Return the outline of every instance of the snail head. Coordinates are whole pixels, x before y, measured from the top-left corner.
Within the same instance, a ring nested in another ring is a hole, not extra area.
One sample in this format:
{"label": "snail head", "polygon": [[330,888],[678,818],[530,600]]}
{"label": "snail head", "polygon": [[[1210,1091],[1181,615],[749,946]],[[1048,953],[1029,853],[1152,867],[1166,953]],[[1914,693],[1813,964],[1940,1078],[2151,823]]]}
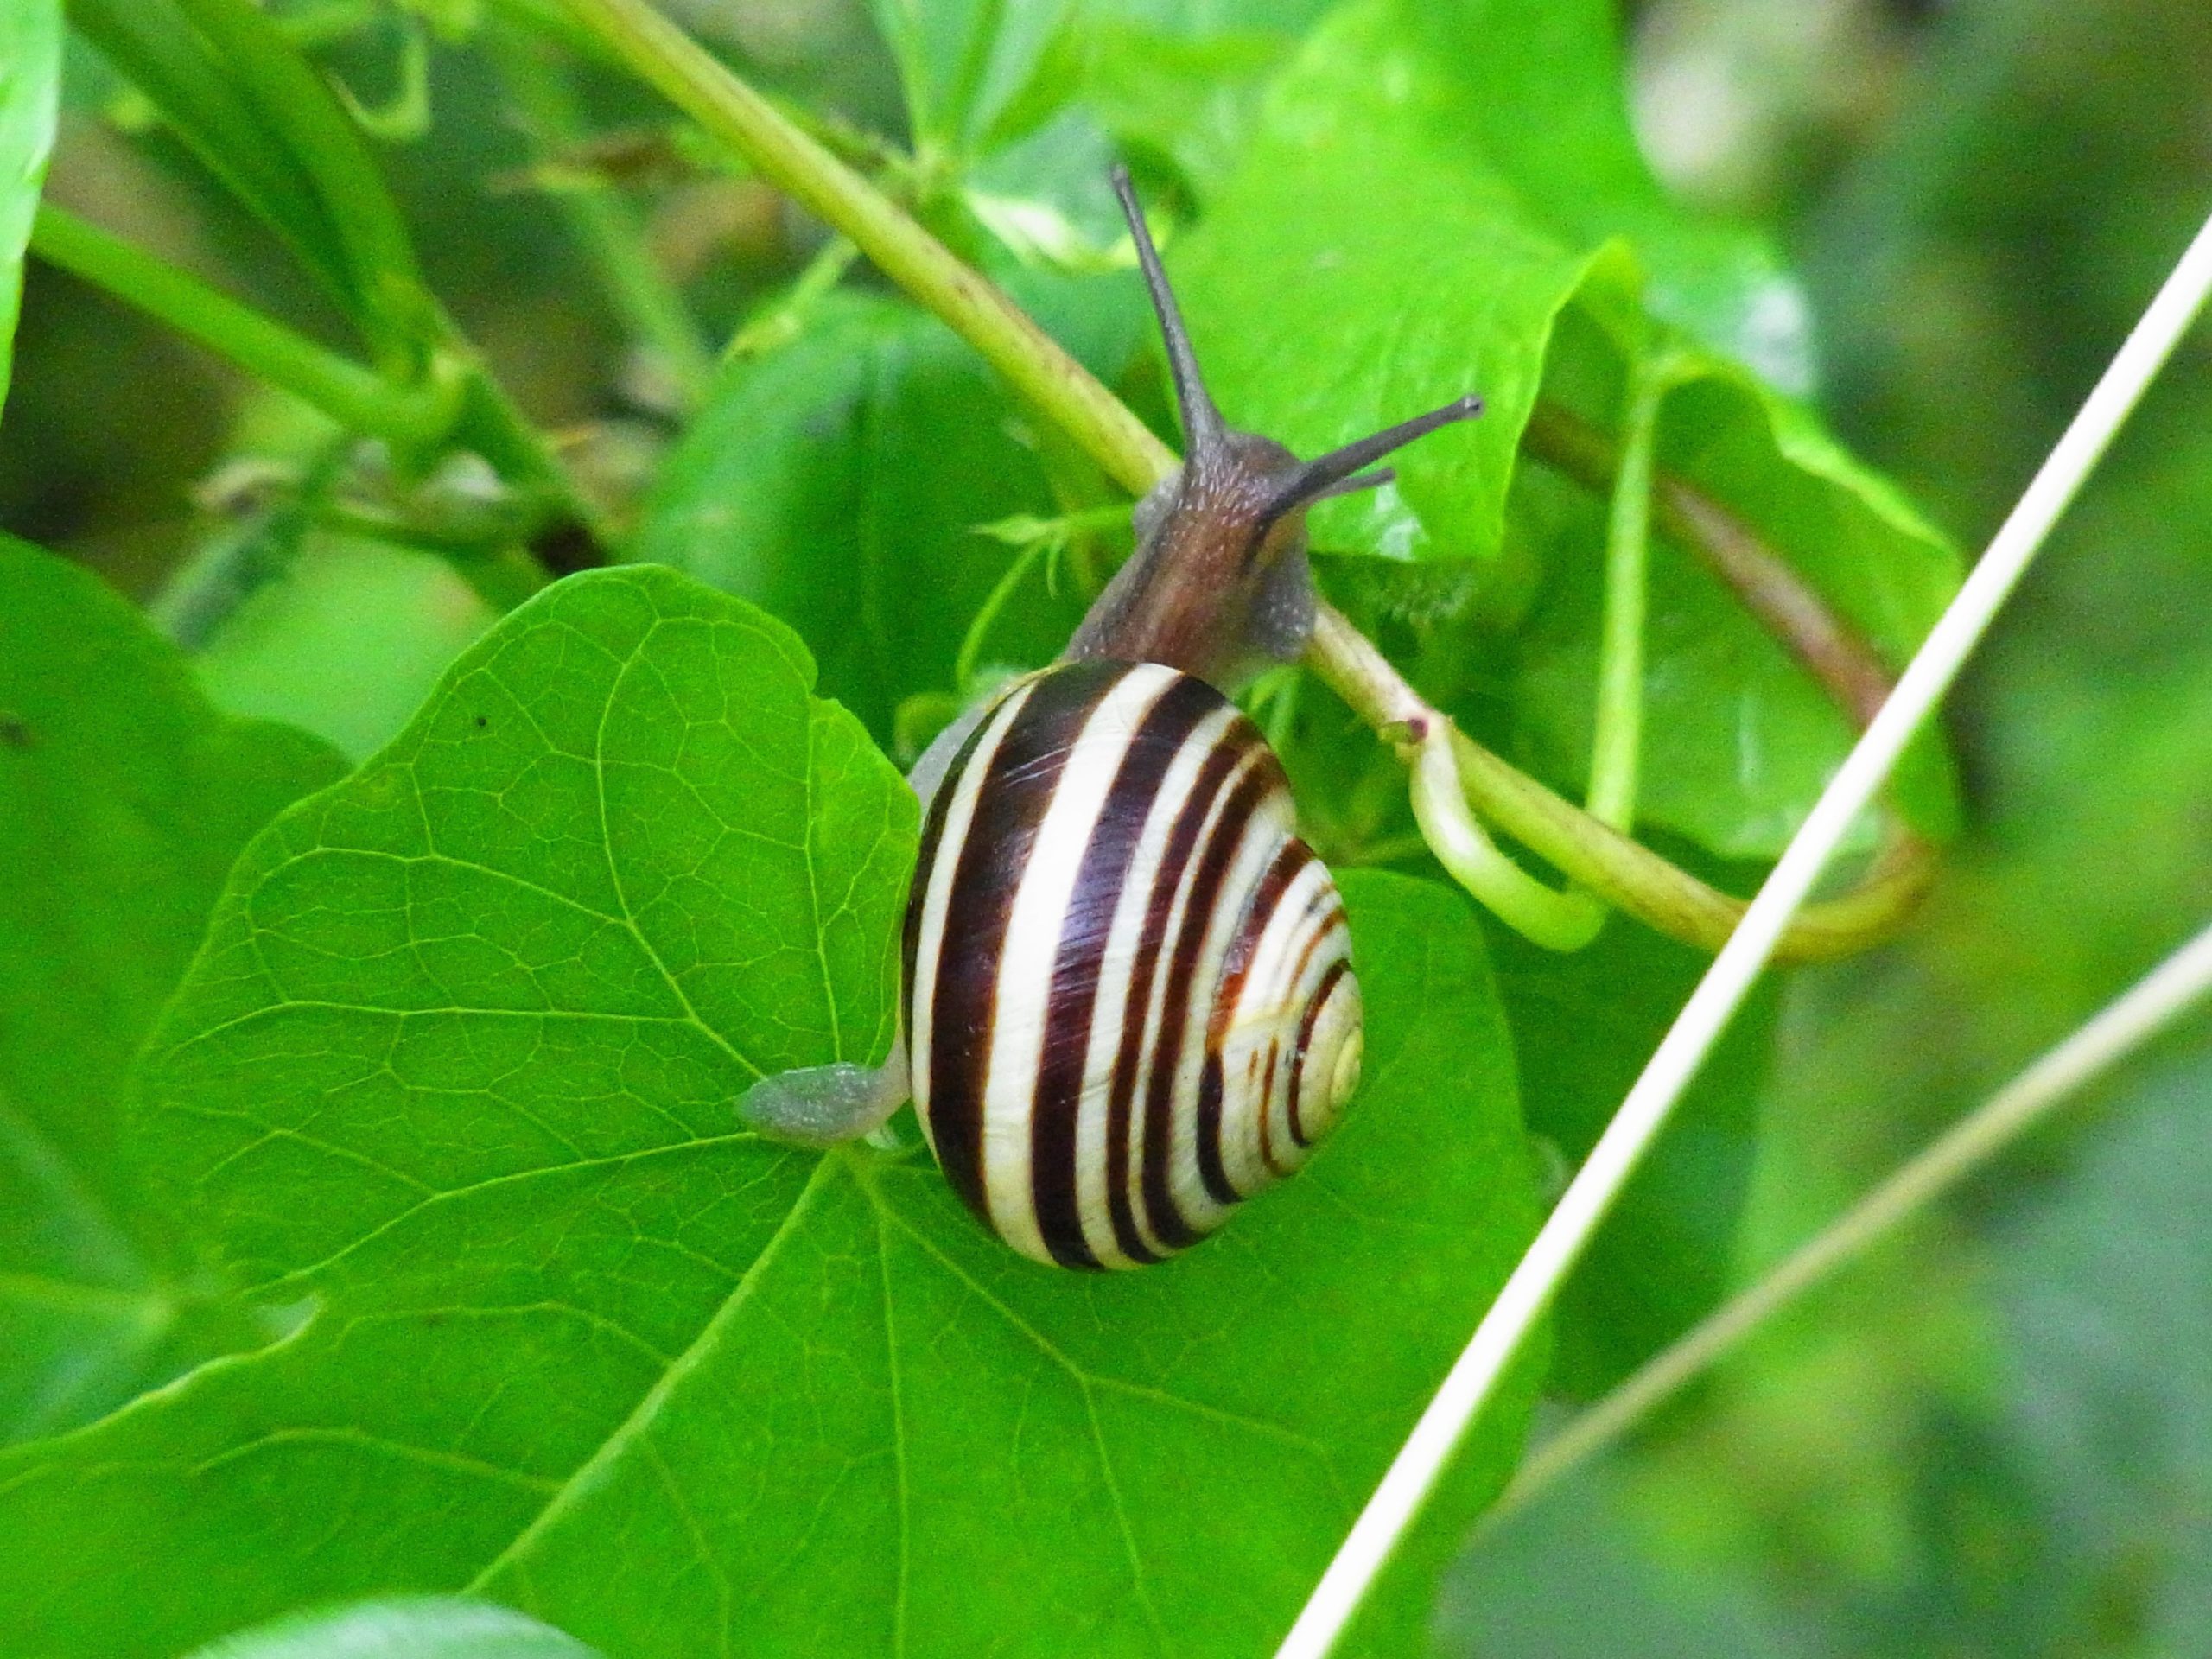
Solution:
{"label": "snail head", "polygon": [[1305,511],[1320,499],[1386,484],[1394,474],[1372,464],[1433,429],[1479,414],[1483,402],[1472,394],[1306,461],[1276,441],[1228,428],[1205,385],[1180,312],[1124,167],[1111,174],[1163,336],[1187,451],[1184,465],[1138,505],[1136,551],[1088,613],[1069,648],[1069,657],[1161,662],[1218,682],[1259,660],[1294,658],[1313,626],[1314,604],[1306,554]]}

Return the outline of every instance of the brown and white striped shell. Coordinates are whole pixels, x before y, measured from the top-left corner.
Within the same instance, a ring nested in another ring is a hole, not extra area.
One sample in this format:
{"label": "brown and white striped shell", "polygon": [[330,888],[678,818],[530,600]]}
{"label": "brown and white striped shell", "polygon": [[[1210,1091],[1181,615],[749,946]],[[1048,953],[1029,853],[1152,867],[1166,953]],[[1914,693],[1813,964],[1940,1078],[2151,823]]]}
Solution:
{"label": "brown and white striped shell", "polygon": [[1207,682],[1158,664],[1066,662],[1014,683],[981,721],[953,760],[928,810],[903,934],[906,1032],[914,1101],[940,1165],[969,1207],[1014,1248],[1039,1261],[1087,1269],[1156,1262],[1218,1228],[1237,1203],[1293,1172],[1336,1120],[1360,1074],[1361,1007],[1342,905],[1326,868],[1296,835],[1287,779],[1255,725]]}

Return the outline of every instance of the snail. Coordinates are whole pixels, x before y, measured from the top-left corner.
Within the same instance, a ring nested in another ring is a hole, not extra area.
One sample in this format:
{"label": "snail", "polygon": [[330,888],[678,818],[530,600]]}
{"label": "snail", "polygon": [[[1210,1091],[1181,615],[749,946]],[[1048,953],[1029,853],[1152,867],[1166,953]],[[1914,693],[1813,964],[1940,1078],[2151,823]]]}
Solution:
{"label": "snail", "polygon": [[911,773],[925,819],[903,928],[900,1033],[880,1070],[841,1064],[785,1072],[753,1085],[740,1109],[752,1124],[783,1140],[824,1146],[873,1130],[911,1094],[938,1164],[971,1211],[1014,1249],[1039,1262],[1083,1269],[1157,1262],[1217,1229],[1241,1200],[1294,1171],[1337,1119],[1361,1073],[1362,1010],[1343,907],[1325,867],[1296,835],[1287,779],[1261,734],[1224,691],[1255,667],[1300,655],[1316,620],[1303,518],[1314,501],[1389,480],[1371,463],[1432,429],[1479,412],[1471,395],[1307,462],[1275,442],[1227,429],[1211,398],[1125,169],[1112,175],[1165,340],[1188,459],[1135,508],[1135,551],[1090,607],[1058,662],[1017,680],[939,736]]}

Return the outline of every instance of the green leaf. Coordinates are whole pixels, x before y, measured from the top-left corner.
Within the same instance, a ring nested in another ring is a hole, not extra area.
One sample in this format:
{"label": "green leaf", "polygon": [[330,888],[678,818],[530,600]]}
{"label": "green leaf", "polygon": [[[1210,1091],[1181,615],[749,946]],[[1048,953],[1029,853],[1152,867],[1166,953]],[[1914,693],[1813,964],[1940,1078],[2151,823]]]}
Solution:
{"label": "green leaf", "polygon": [[[284,816],[250,849],[149,1065],[142,1148],[265,1296],[317,1299],[316,1317],[288,1343],[218,1366],[69,1441],[0,1464],[0,1529],[31,1545],[0,1587],[0,1648],[151,1656],[307,1600],[395,1589],[474,1589],[530,1609],[614,1653],[909,1653],[1246,1651],[1277,1636],[1535,1224],[1507,1039],[1472,918],[1445,889],[1376,875],[1345,882],[1370,1014],[1369,1085],[1313,1167],[1188,1256],[1137,1274],[1085,1277],[1030,1265],[977,1230],[919,1149],[800,1154],[735,1131],[731,1102],[760,1067],[878,1052],[890,1036],[891,944],[915,827],[913,800],[847,714],[808,696],[809,664],[779,624],[671,572],[643,567],[569,579],[512,614],[462,659],[410,730],[362,772]],[[1535,1381],[1528,1369],[1459,1477],[1478,1498],[1508,1471]]]}
{"label": "green leaf", "polygon": [[216,704],[232,714],[280,720],[316,734],[359,762],[397,734],[451,662],[497,619],[490,606],[440,557],[363,538],[325,534],[314,536],[277,578],[249,595],[193,661],[199,683]]}
{"label": "green leaf", "polygon": [[[1164,157],[1203,200],[1230,175],[1261,106],[1268,82],[1296,49],[1297,32],[1255,26],[1187,34],[1175,26],[1183,18],[1171,17],[1152,25],[1090,18],[1082,101],[1127,150]],[[1309,5],[1289,10],[1312,14],[1322,8]]]}
{"label": "green leaf", "polygon": [[1319,508],[1313,518],[1320,544],[1407,557],[1484,557],[1496,552],[1520,433],[1539,389],[1554,319],[1586,285],[1601,291],[1612,310],[1631,305],[1636,272],[1623,248],[1572,248],[1529,215],[1510,182],[1468,144],[1457,88],[1444,71],[1419,54],[1384,6],[1363,3],[1332,14],[1276,83],[1237,173],[1169,258],[1209,380],[1230,423],[1313,454],[1478,388],[1487,402],[1483,419],[1432,436],[1394,460],[1398,483]]}
{"label": "green leaf", "polygon": [[1452,67],[1456,125],[1521,197],[1526,211],[1570,245],[1592,245],[1616,236],[1629,239],[1649,278],[1644,298],[1653,312],[1790,393],[1806,394],[1816,381],[1807,302],[1801,287],[1764,236],[1747,226],[1690,211],[1669,197],[1645,162],[1629,119],[1620,9],[1610,0],[1458,0],[1447,6],[1398,2],[1394,15],[1423,57]]}
{"label": "green leaf", "polygon": [[1166,166],[1203,194],[1225,177],[1255,119],[1268,75],[1286,60],[1329,0],[1239,0],[1192,8],[1131,0],[1011,8],[980,0],[876,0],[874,12],[900,70],[913,131],[989,229],[1020,256],[1096,269],[1126,232],[1105,173],[1117,149],[1147,167]]}
{"label": "green leaf", "polygon": [[1077,9],[1072,0],[1008,6],[1004,0],[871,0],[877,25],[899,67],[906,97],[912,139],[918,147],[960,156],[971,152],[1004,117],[1024,104],[1049,106],[1057,100],[1033,86],[1039,77],[1053,77],[1055,49]]}
{"label": "green leaf", "polygon": [[155,105],[175,134],[245,207],[274,232],[334,298],[343,300],[351,289],[342,247],[305,171],[273,132],[247,92],[225,73],[218,56],[168,0],[75,0],[70,20],[107,61]]}
{"label": "green leaf", "polygon": [[315,67],[277,24],[248,0],[76,0],[71,18],[107,59],[154,104],[181,140],[308,268],[382,356],[410,371],[419,353],[440,331],[434,302],[423,289],[405,225],[359,130]]}
{"label": "green leaf", "polygon": [[196,1649],[187,1659],[597,1659],[596,1651],[560,1631],[505,1606],[463,1598],[404,1597],[357,1603],[327,1611],[287,1617]]}
{"label": "green leaf", "polygon": [[199,940],[226,874],[241,846],[278,810],[340,771],[339,759],[302,733],[220,717],[192,685],[181,658],[132,607],[86,571],[0,537],[0,866],[17,875],[0,886],[0,1440],[52,1433],[86,1421],[213,1353],[270,1334],[205,1281],[120,1159],[118,1134],[125,1071]]}
{"label": "green leaf", "polygon": [[54,135],[60,94],[62,27],[59,0],[16,0],[0,12],[0,407],[4,407],[21,290],[22,259]]}
{"label": "green leaf", "polygon": [[[939,323],[906,303],[844,293],[826,297],[799,338],[763,358],[731,364],[665,463],[630,549],[632,556],[666,563],[771,610],[797,628],[821,665],[823,687],[887,740],[898,703],[914,692],[950,689],[953,661],[968,625],[1015,554],[975,528],[1014,514],[1055,512],[1041,462],[1014,434],[1014,411],[975,355]],[[1039,583],[991,637],[983,659],[1033,667],[1058,655],[1079,615],[1076,594],[1047,602]]]}
{"label": "green leaf", "polygon": [[[1727,1290],[1755,1158],[1763,1090],[1771,1067],[1778,995],[1773,981],[1763,983],[1729,1028],[1568,1281],[1555,1310],[1555,1356],[1548,1387],[1575,1399],[1595,1398],[1711,1311]],[[1616,918],[1591,949],[1560,957],[1509,938],[1501,952],[1500,984],[1515,1034],[1530,1131],[1548,1137],[1571,1166],[1586,1157],[1709,963],[1709,957]]]}
{"label": "green leaf", "polygon": [[[1723,859],[1771,859],[1785,846],[1855,735],[1846,716],[1698,558],[1655,538],[1650,566],[1641,822],[1686,835]],[[1905,662],[1956,586],[1956,557],[1929,531],[1899,536],[1899,524],[1919,523],[1891,487],[1836,449],[1805,413],[1723,365],[1671,396],[1662,426],[1660,461],[1736,509],[1772,546],[1815,578],[1819,591],[1892,664]],[[1518,645],[1513,702],[1519,745],[1535,766],[1577,789],[1587,780],[1602,607],[1601,556],[1605,504],[1530,467],[1515,483],[1515,512],[1550,574]],[[1921,831],[1941,838],[1957,831],[1955,785],[1942,742],[1929,735],[1909,749],[1897,772],[1896,799]],[[1779,461],[1763,429],[1769,416],[1785,439]],[[1872,845],[1875,826],[1866,821],[1853,836],[1858,850]]]}
{"label": "green leaf", "polygon": [[[1554,511],[1522,498],[1558,480],[1523,477],[1518,445],[1538,396],[1559,398],[1604,429],[1617,427],[1628,365],[1664,350],[1680,376],[1662,428],[1661,463],[1734,508],[1895,662],[1919,639],[1956,583],[1956,557],[1895,490],[1841,452],[1808,411],[1713,348],[1719,343],[1783,369],[1771,320],[1802,304],[1758,242],[1669,208],[1636,159],[1622,113],[1613,11],[1590,0],[1563,7],[1504,0],[1453,11],[1448,29],[1427,11],[1363,0],[1326,21],[1272,91],[1260,131],[1198,231],[1170,255],[1204,359],[1230,420],[1314,453],[1475,388],[1488,402],[1482,420],[1426,439],[1398,459],[1395,486],[1325,505],[1313,521],[1320,544],[1402,560],[1473,560],[1470,596],[1510,620],[1533,589],[1547,608],[1513,700],[1529,747],[1554,778],[1579,783],[1594,689],[1599,511]],[[1647,817],[1730,856],[1773,852],[1847,745],[1847,728],[1773,642],[1699,572],[1677,582],[1663,560],[1654,593],[1648,680],[1655,701]],[[1922,759],[1912,796],[1923,818],[1941,822],[1948,798],[1940,766]]]}

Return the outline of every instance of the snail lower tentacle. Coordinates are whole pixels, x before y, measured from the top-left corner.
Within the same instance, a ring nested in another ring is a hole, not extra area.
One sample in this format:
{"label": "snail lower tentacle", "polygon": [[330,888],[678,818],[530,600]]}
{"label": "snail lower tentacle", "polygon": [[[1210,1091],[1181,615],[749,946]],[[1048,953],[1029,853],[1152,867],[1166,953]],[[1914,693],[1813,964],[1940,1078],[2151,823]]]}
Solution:
{"label": "snail lower tentacle", "polygon": [[793,1069],[762,1077],[740,1100],[741,1120],[772,1138],[793,1145],[822,1149],[866,1136],[883,1125],[907,1099],[910,1092],[903,1042],[895,1041],[884,1065],[870,1068],[845,1061]]}

